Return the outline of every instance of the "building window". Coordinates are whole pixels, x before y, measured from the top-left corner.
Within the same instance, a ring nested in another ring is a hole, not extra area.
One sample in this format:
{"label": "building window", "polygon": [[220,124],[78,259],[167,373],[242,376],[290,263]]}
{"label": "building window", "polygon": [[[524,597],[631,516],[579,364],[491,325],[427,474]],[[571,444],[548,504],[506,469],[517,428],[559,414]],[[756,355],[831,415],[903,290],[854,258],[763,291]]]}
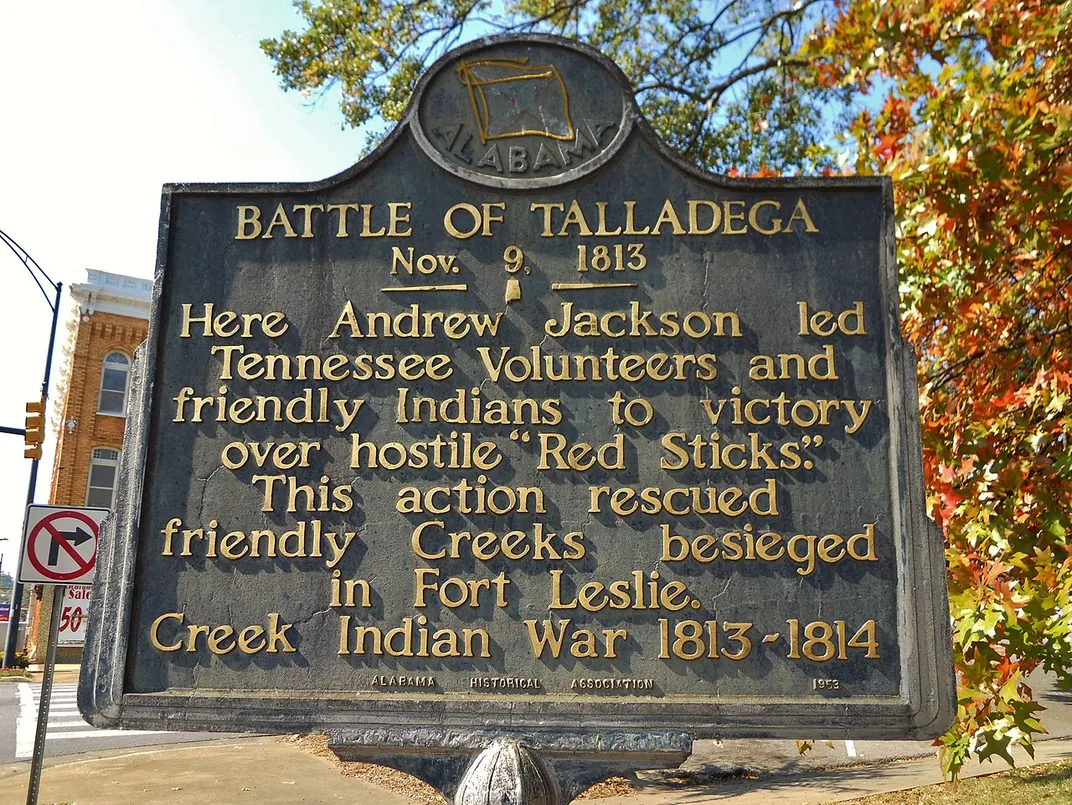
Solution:
{"label": "building window", "polygon": [[98,413],[102,413],[123,416],[125,415],[128,384],[130,368],[130,359],[121,352],[112,352],[104,357],[98,408]]}
{"label": "building window", "polygon": [[98,447],[93,449],[89,473],[88,487],[86,501],[86,506],[112,509],[114,502],[117,471],[120,454],[118,450]]}

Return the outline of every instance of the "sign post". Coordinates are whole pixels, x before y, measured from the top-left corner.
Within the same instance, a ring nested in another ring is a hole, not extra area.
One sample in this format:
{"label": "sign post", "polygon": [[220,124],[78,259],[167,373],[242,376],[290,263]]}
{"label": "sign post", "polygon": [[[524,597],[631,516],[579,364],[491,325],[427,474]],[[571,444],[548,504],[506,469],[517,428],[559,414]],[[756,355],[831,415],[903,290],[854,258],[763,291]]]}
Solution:
{"label": "sign post", "polygon": [[56,651],[63,602],[68,585],[88,585],[93,583],[100,525],[109,512],[105,509],[65,507],[31,504],[27,509],[25,530],[17,582],[55,585],[50,616],[46,658],[43,674],[27,798],[27,805],[37,805],[44,753],[51,694],[54,676]]}
{"label": "sign post", "polygon": [[515,802],[563,802],[608,773],[681,762],[696,737],[926,738],[946,730],[955,701],[941,536],[925,515],[914,357],[900,336],[891,183],[878,177],[740,180],[707,174],[677,158],[644,122],[624,74],[597,52],[568,40],[536,36],[479,40],[446,55],[422,76],[404,120],[366,160],[337,176],[311,184],[173,185],[165,187],[153,315],[131,397],[116,516],[100,556],[79,692],[81,712],[97,726],[270,732],[323,731],[338,754],[393,765],[425,778],[458,803],[485,802],[491,779]]}
{"label": "sign post", "polygon": [[55,590],[50,615],[50,627],[40,694],[39,707],[35,732],[30,777],[27,795],[27,805],[37,805],[44,755],[50,700],[54,676],[58,622],[61,601],[64,589],[64,585],[58,585]]}

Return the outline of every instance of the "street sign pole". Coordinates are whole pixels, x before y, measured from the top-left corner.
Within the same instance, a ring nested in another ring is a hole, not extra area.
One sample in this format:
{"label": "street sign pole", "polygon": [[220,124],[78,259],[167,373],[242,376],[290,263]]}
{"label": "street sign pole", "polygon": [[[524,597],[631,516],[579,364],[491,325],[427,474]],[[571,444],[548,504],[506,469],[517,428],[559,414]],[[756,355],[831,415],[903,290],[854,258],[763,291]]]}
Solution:
{"label": "street sign pole", "polygon": [[39,706],[27,799],[27,805],[37,805],[44,754],[48,717],[55,665],[56,651],[58,639],[58,628],[65,589],[65,585],[57,585],[54,589],[44,672],[41,686]]}
{"label": "street sign pole", "polygon": [[19,583],[38,583],[54,586],[46,652],[46,659],[41,689],[29,786],[26,805],[36,805],[43,761],[59,629],[66,585],[91,584],[94,575],[100,523],[108,514],[108,510],[95,508],[76,508],[31,504],[27,508],[18,576]]}

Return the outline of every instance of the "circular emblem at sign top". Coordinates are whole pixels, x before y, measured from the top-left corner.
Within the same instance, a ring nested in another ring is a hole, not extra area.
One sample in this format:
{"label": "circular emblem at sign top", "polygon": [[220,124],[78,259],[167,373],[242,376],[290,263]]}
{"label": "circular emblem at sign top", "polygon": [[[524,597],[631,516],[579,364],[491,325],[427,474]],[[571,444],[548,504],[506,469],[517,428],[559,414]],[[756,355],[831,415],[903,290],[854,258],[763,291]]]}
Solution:
{"label": "circular emblem at sign top", "polygon": [[453,51],[439,61],[419,90],[411,123],[417,143],[437,164],[454,174],[481,184],[505,188],[534,188],[565,183],[585,175],[606,162],[618,149],[629,132],[633,118],[629,87],[618,69],[594,52],[550,38],[489,40]]}
{"label": "circular emblem at sign top", "polygon": [[44,516],[30,530],[27,536],[26,558],[33,569],[46,581],[63,582],[77,580],[92,580],[92,574],[95,567],[99,522],[85,513],[75,510],[60,510]]}

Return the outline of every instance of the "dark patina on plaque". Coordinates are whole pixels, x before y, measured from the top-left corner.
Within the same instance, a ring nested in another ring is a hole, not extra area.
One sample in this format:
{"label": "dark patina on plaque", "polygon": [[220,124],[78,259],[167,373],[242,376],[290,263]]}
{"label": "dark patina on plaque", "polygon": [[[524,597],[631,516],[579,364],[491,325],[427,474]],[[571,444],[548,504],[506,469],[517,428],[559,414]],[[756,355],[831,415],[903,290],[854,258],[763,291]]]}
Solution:
{"label": "dark patina on plaque", "polygon": [[531,37],[479,41],[446,55],[423,76],[405,119],[370,157],[340,175],[313,184],[169,185],[164,190],[154,312],[128,423],[120,502],[101,552],[79,697],[85,717],[101,727],[333,732],[338,741],[380,748],[424,742],[473,751],[473,731],[554,745],[558,735],[594,736],[619,753],[635,735],[708,736],[926,738],[946,730],[954,704],[941,536],[925,516],[914,357],[899,332],[891,184],[880,178],[732,180],[703,173],[672,155],[642,120],[621,71],[594,51],[562,39]]}

